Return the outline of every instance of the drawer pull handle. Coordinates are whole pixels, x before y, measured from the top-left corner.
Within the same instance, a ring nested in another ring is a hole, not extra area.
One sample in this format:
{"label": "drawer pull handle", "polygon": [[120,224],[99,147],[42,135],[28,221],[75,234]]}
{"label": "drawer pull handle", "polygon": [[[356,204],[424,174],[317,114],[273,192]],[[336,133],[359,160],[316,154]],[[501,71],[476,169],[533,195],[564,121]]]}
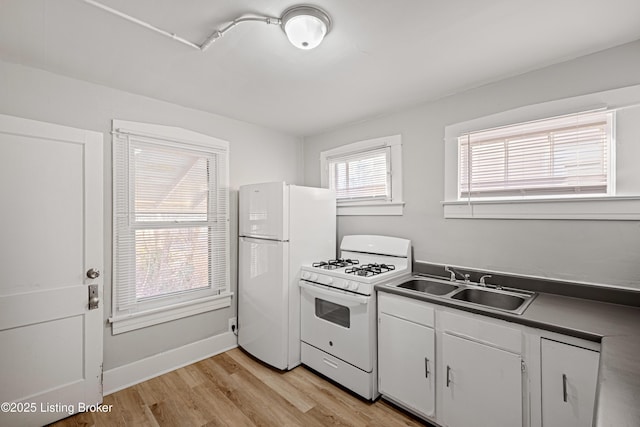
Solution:
{"label": "drawer pull handle", "polygon": [[323,362],[329,366],[335,369],[339,368],[338,367],[337,363],[336,363],[325,358],[323,358]]}
{"label": "drawer pull handle", "polygon": [[429,370],[429,360],[426,356],[425,359],[425,378],[429,378],[430,371]]}
{"label": "drawer pull handle", "polygon": [[451,369],[450,366],[447,365],[446,376],[446,387],[449,387],[451,381],[450,374]]}
{"label": "drawer pull handle", "polygon": [[568,401],[567,388],[567,378],[566,374],[562,374],[563,395],[563,401],[566,402]]}

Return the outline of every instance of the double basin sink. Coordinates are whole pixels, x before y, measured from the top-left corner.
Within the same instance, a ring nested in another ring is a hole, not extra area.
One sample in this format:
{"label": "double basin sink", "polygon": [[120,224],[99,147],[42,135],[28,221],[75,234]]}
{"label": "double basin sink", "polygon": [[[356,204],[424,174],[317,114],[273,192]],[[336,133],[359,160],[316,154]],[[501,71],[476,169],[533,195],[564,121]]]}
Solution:
{"label": "double basin sink", "polygon": [[426,294],[442,299],[447,299],[460,305],[478,306],[521,315],[537,295],[528,291],[491,285],[481,285],[468,282],[449,282],[442,280],[419,276],[414,276],[409,280],[397,285],[395,287]]}

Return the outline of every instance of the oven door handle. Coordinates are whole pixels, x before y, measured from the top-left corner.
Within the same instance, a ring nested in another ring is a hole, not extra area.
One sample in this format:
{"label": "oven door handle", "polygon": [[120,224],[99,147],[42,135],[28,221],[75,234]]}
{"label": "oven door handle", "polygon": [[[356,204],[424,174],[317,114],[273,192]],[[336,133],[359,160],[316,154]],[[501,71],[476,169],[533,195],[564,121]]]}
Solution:
{"label": "oven door handle", "polygon": [[330,298],[335,301],[338,300],[341,304],[345,305],[349,304],[353,306],[359,305],[363,305],[368,303],[370,298],[366,296],[350,295],[338,290],[334,291],[324,289],[314,285],[307,283],[303,281],[299,281],[299,286],[304,289],[317,296],[325,297]]}

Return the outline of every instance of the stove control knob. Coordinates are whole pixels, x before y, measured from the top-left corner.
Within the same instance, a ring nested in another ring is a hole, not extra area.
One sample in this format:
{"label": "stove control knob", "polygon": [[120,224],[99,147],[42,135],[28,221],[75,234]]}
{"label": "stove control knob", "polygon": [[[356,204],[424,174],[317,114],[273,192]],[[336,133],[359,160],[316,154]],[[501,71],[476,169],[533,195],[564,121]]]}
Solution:
{"label": "stove control knob", "polygon": [[306,279],[305,280],[309,278],[310,277],[310,273],[305,271],[303,271],[301,275],[302,279]]}
{"label": "stove control knob", "polygon": [[329,277],[327,280],[327,284],[332,284],[333,282],[333,278]]}
{"label": "stove control knob", "polygon": [[356,282],[351,282],[350,285],[350,289],[354,291],[358,290],[359,284]]}
{"label": "stove control knob", "polygon": [[316,281],[318,277],[318,275],[314,273],[311,274],[311,279],[312,281]]}

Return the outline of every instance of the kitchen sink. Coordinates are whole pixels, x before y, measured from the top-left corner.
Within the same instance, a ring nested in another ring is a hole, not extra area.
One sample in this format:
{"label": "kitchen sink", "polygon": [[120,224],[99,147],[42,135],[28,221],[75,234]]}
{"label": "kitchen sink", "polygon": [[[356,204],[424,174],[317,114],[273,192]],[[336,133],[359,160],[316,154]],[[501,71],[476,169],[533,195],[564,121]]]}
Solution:
{"label": "kitchen sink", "polygon": [[393,284],[389,286],[427,295],[429,299],[434,299],[458,306],[462,306],[491,309],[518,315],[523,313],[535,297],[536,293],[520,289],[505,287],[499,287],[495,285],[465,281],[450,281],[424,276],[416,275],[399,284]]}
{"label": "kitchen sink", "polygon": [[465,289],[452,296],[453,299],[479,304],[506,310],[515,310],[525,301],[524,298],[506,294],[486,291],[477,289]]}
{"label": "kitchen sink", "polygon": [[468,303],[480,305],[521,315],[533,299],[535,293],[528,292],[519,290],[515,291],[501,290],[486,288],[466,288],[451,296],[452,299]]}
{"label": "kitchen sink", "polygon": [[400,288],[408,289],[425,293],[435,295],[444,295],[449,293],[460,288],[458,286],[451,284],[422,279],[413,279],[403,283],[397,286]]}

